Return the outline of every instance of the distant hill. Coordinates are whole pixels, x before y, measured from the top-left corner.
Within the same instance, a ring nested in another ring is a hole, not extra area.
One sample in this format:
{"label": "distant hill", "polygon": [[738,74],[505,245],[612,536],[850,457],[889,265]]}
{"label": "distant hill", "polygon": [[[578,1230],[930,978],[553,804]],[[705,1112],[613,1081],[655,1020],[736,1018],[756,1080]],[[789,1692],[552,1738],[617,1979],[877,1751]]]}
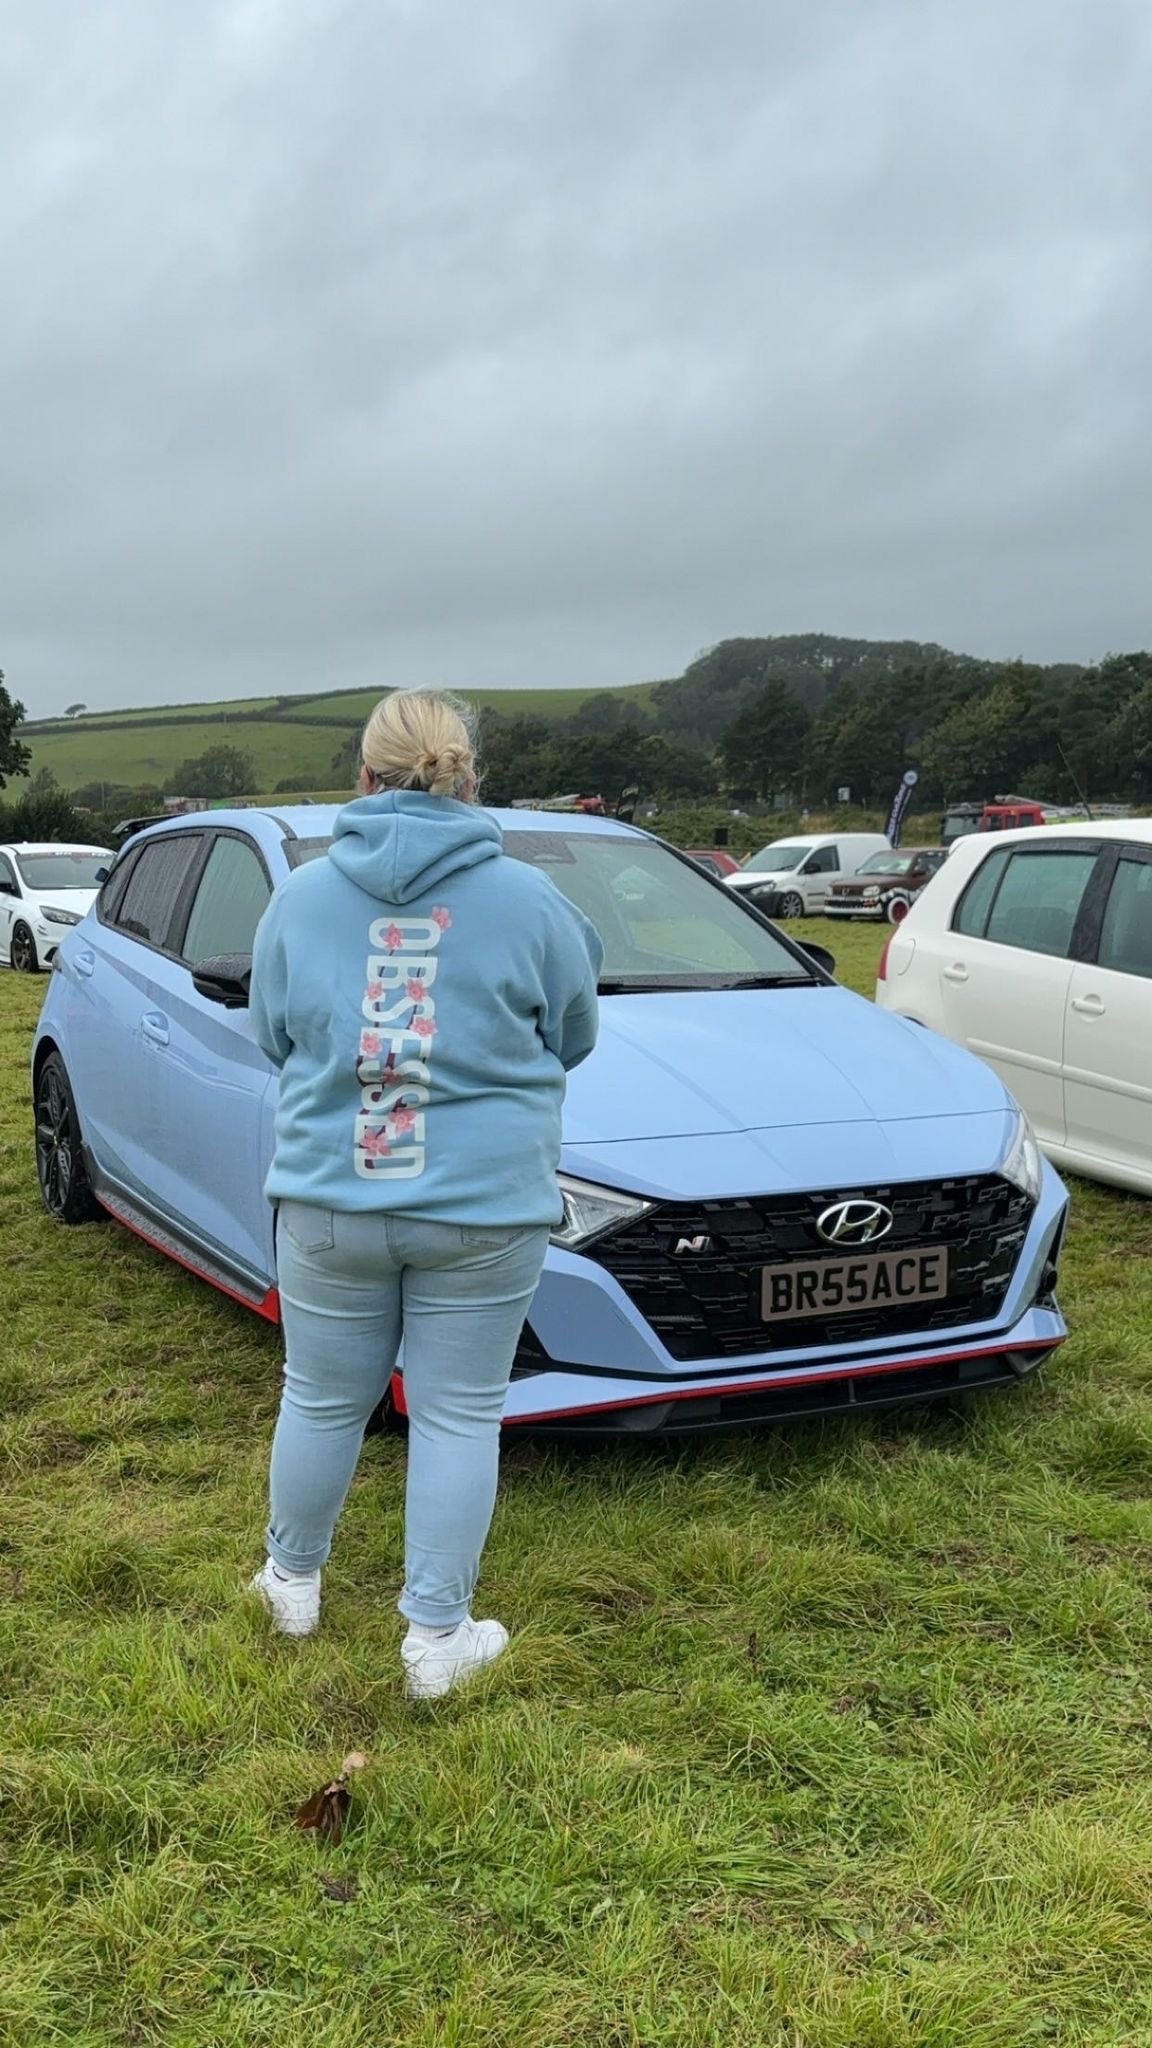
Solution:
{"label": "distant hill", "polygon": [[[268,791],[284,778],[307,776],[321,790],[331,784],[333,756],[363,724],[382,691],[368,687],[363,690],[102,712],[28,723],[20,730],[32,753],[32,773],[47,767],[62,787],[73,789],[102,781],[123,787],[163,786],[183,761],[221,743],[238,747],[254,759],[258,788]],[[588,699],[604,694],[600,688],[482,690],[461,692],[482,708],[489,707],[510,718],[528,716],[562,720],[574,716]],[[621,685],[613,692],[641,717],[649,715],[652,684]]]}

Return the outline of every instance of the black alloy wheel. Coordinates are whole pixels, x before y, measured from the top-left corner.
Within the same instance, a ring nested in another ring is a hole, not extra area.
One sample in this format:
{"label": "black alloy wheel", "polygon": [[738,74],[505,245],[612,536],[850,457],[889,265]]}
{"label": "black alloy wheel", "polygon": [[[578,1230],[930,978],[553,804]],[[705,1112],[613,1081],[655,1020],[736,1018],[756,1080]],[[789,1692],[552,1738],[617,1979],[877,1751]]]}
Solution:
{"label": "black alloy wheel", "polygon": [[16,924],[12,933],[10,945],[10,963],[15,971],[32,974],[37,973],[39,964],[33,936],[27,925],[21,922]]}
{"label": "black alloy wheel", "polygon": [[96,1219],[102,1213],[90,1187],[73,1095],[64,1064],[57,1052],[47,1056],[37,1078],[35,1094],[35,1134],[37,1173],[43,1202],[51,1217],[64,1225],[77,1225]]}

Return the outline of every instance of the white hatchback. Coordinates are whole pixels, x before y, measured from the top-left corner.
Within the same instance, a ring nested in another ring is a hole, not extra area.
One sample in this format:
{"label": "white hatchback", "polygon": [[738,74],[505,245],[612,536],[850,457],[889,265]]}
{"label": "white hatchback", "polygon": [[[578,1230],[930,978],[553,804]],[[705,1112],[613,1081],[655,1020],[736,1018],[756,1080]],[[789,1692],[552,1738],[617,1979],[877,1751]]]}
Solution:
{"label": "white hatchback", "polygon": [[65,931],[80,922],[96,899],[101,879],[114,858],[108,849],[84,844],[14,843],[0,846],[0,959],[20,971],[32,973],[49,966]]}
{"label": "white hatchback", "polygon": [[964,838],[884,949],[876,995],[881,1007],[927,1026],[972,1050],[993,1066],[1028,1114],[1043,1147],[1061,1167],[1152,1195],[1152,819],[1123,819]]}

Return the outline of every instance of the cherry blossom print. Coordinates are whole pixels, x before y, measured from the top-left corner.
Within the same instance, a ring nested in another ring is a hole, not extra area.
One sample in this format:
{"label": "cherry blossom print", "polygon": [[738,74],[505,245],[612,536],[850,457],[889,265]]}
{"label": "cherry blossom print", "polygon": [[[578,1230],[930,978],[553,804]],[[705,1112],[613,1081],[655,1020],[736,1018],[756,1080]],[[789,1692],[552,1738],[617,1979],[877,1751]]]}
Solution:
{"label": "cherry blossom print", "polygon": [[435,988],[442,965],[440,944],[453,919],[441,905],[430,913],[415,917],[399,915],[373,919],[368,929],[367,992],[360,1031],[357,1070],[359,1101],[353,1149],[354,1170],[364,1179],[417,1179],[427,1168],[424,1107],[434,1098],[430,1063],[438,1030]]}

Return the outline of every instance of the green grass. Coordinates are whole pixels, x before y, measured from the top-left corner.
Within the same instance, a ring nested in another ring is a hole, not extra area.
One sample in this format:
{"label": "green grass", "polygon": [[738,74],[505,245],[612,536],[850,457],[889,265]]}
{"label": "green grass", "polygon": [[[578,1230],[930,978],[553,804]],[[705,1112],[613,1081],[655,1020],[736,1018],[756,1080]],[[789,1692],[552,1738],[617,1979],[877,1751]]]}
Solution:
{"label": "green grass", "polygon": [[[31,750],[31,773],[48,767],[62,787],[77,788],[99,781],[130,787],[164,783],[183,762],[217,744],[229,744],[253,755],[258,788],[269,788],[286,776],[311,775],[322,788],[331,778],[331,763],[345,736],[363,722],[382,692],[373,689],[281,699],[250,699],[224,705],[196,704],[106,713],[28,725],[21,730]],[[463,693],[481,706],[489,705],[509,717],[524,715],[570,717],[594,691],[590,687],[564,690],[476,690]],[[619,686],[636,704],[647,704],[652,684]]]}
{"label": "green grass", "polygon": [[[1151,1375],[1147,1278],[1152,1205],[1079,1186],[1063,1291],[1074,1337],[1037,1382],[937,1410],[669,1445],[564,1452],[520,1442],[509,1449],[483,1598],[517,1633],[510,1656],[469,1693],[431,1709],[406,1708],[395,1676],[404,1447],[394,1438],[368,1444],[330,1567],[324,1635],[297,1645],[270,1636],[239,1590],[258,1557],[279,1354],[276,1337],[110,1227],[62,1233],[40,1215],[32,1184],[25,1058],[42,986],[1,975],[0,1222],[4,1231],[3,1514],[0,1521],[0,2030],[2,2048],[380,2048],[1021,2048],[1119,2048],[1152,2042]],[[292,1827],[292,1812],[355,1745],[371,1752],[344,1845],[319,1849]],[[852,981],[869,988],[880,935],[817,926]],[[325,1893],[323,1876],[352,1881],[346,1904]]]}

